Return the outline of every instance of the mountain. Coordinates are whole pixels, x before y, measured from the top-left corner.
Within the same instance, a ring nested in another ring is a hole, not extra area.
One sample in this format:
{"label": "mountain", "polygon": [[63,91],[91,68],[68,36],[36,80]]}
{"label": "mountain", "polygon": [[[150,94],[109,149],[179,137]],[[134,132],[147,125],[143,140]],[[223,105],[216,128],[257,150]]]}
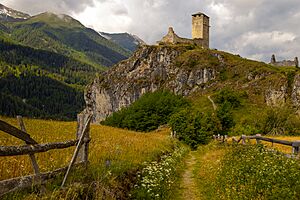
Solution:
{"label": "mountain", "polygon": [[1,4],[0,5],[0,21],[20,21],[30,18],[30,15],[29,15],[25,13],[23,13],[19,11],[14,10],[5,6]]}
{"label": "mountain", "polygon": [[130,50],[128,51],[133,52],[141,45],[145,45],[146,43],[138,37],[138,36],[127,33],[110,33],[100,32],[101,36],[105,37],[106,39],[110,40],[119,45],[125,49]]}
{"label": "mountain", "polygon": [[260,62],[248,60],[228,53],[215,50],[205,49],[189,45],[160,45],[158,46],[143,46],[129,59],[118,64],[101,75],[86,89],[85,97],[87,106],[84,112],[93,114],[95,122],[99,122],[114,112],[130,105],[138,99],[145,93],[160,90],[169,90],[176,94],[186,96],[194,101],[198,109],[207,105],[212,107],[208,97],[219,91],[224,87],[228,87],[236,91],[243,91],[244,93],[247,111],[242,110],[244,117],[251,113],[255,112],[259,113],[268,106],[272,106],[279,105],[286,102],[290,102],[295,108],[299,108],[300,104],[300,74],[297,68],[281,67],[276,67]]}
{"label": "mountain", "polygon": [[108,40],[92,29],[87,28],[78,21],[67,15],[50,13],[48,12],[33,16],[23,13],[1,5],[0,12],[0,114],[10,116],[20,115],[32,117],[59,119],[64,119],[68,120],[76,118],[76,114],[84,108],[84,97],[83,93],[84,87],[94,79],[101,70],[129,57],[131,52]]}
{"label": "mountain", "polygon": [[67,15],[59,15],[47,12],[34,16],[22,21],[14,22],[2,22],[2,26],[1,30],[12,40],[23,45],[39,49],[47,50],[67,56],[87,64],[93,65],[95,67],[104,69],[103,66],[110,66],[129,57],[130,52],[103,37],[93,29],[87,28],[78,21]]}
{"label": "mountain", "polygon": [[82,110],[84,106],[83,90],[84,86],[90,82],[100,70],[90,65],[82,63],[69,57],[52,52],[33,48],[16,44],[0,39],[0,115],[12,116],[21,115],[29,117],[33,117],[59,119],[75,119],[78,112]]}

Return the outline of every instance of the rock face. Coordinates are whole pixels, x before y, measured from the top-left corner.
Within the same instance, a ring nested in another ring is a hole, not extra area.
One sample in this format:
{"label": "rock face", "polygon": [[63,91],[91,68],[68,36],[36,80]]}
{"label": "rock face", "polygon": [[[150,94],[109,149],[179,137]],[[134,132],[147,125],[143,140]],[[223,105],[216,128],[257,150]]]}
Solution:
{"label": "rock face", "polygon": [[121,62],[99,76],[87,89],[85,93],[85,97],[87,108],[82,112],[92,114],[94,122],[99,122],[103,120],[114,112],[128,106],[134,102],[147,92],[153,92],[160,89],[166,89],[183,96],[189,96],[206,93],[210,94],[215,93],[224,87],[230,87],[236,90],[244,90],[253,99],[249,99],[259,105],[274,106],[281,105],[290,100],[295,107],[300,107],[300,74],[295,72],[295,76],[291,77],[284,73],[277,71],[269,65],[252,61],[248,61],[237,56],[218,51],[198,48],[199,49],[189,49],[193,46],[170,46],[143,46],[138,49],[130,59]]}
{"label": "rock face", "polygon": [[204,84],[216,78],[217,71],[213,68],[208,67],[191,69],[184,69],[177,66],[175,60],[186,49],[182,48],[174,48],[166,46],[143,46],[129,59],[120,63],[94,80],[93,84],[89,86],[85,94],[85,98],[87,106],[84,112],[93,114],[94,122],[99,122],[114,112],[119,110],[123,107],[126,107],[141,97],[145,92],[153,92],[159,89],[168,89],[174,92],[175,94],[188,95],[202,88]]}
{"label": "rock face", "polygon": [[300,104],[300,76],[299,74],[295,76],[292,90],[292,94],[291,96],[293,104],[299,108]]}
{"label": "rock face", "polygon": [[265,100],[268,106],[272,106],[281,105],[285,103],[286,102],[287,94],[287,87],[285,84],[278,89],[271,89],[267,90],[265,97]]}

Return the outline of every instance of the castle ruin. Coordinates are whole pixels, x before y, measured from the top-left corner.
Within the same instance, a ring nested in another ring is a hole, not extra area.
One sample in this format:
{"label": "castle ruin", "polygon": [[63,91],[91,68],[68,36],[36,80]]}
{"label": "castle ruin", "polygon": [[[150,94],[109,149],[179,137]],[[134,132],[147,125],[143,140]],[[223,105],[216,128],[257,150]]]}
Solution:
{"label": "castle ruin", "polygon": [[298,57],[295,57],[294,61],[290,60],[276,61],[276,58],[274,54],[273,54],[271,58],[271,60],[270,64],[274,66],[290,66],[299,67]]}
{"label": "castle ruin", "polygon": [[209,48],[209,17],[203,13],[199,12],[200,13],[193,14],[192,17],[192,39],[182,38],[177,35],[174,31],[172,27],[170,27],[167,35],[162,38],[163,39],[158,42],[158,44],[192,44],[203,47],[204,48]]}

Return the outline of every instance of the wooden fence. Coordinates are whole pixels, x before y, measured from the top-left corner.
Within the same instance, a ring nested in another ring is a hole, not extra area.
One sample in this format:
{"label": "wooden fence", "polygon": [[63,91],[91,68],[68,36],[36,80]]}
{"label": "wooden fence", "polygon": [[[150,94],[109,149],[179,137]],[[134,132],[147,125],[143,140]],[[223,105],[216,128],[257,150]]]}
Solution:
{"label": "wooden fence", "polygon": [[[33,175],[24,176],[0,181],[0,197],[8,193],[18,190],[32,187],[33,186],[40,186],[40,192],[44,192],[45,188],[43,187],[47,180],[54,178],[62,173],[66,173],[63,180],[62,187],[63,187],[66,181],[71,168],[74,166],[84,165],[83,166],[87,167],[88,161],[88,154],[90,138],[90,129],[91,115],[77,115],[77,126],[76,139],[68,141],[43,144],[39,144],[27,133],[22,117],[20,116],[17,117],[20,129],[17,128],[1,120],[0,121],[0,130],[8,134],[24,141],[27,145],[19,146],[0,146],[0,156],[8,156],[29,155],[32,165],[34,173]],[[40,173],[39,167],[34,154],[44,152],[55,149],[63,149],[68,148],[73,146],[76,146],[73,156],[68,166],[44,173]]]}
{"label": "wooden fence", "polygon": [[[232,137],[232,142],[236,144],[240,143],[240,142],[244,145],[245,145],[247,141],[254,140],[256,140],[256,144],[260,144],[262,140],[263,141],[272,143],[272,147],[274,143],[275,144],[279,144],[292,147],[291,148],[291,155],[296,156],[298,156],[300,152],[300,141],[291,141],[281,140],[273,138],[264,137],[259,134],[252,136],[247,136],[243,135],[237,139],[238,138]],[[214,136],[214,139],[225,142],[229,139],[228,138],[227,136],[223,136],[217,135],[219,136]]]}

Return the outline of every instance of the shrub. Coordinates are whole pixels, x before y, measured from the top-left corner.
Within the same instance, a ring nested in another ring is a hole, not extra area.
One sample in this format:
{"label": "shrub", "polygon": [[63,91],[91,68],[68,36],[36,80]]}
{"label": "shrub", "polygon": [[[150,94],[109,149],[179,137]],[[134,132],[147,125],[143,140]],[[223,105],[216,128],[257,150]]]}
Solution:
{"label": "shrub", "polygon": [[226,101],[220,105],[217,110],[217,116],[221,124],[222,129],[221,130],[221,134],[223,135],[227,134],[232,127],[234,127],[235,124],[232,111],[232,107],[230,103],[227,101]]}
{"label": "shrub", "polygon": [[103,120],[102,124],[121,128],[125,128],[138,131],[148,131],[155,130],[159,126],[167,123],[171,115],[182,108],[189,106],[189,102],[181,96],[175,95],[173,93],[166,91],[158,91],[153,93],[148,93],[142,96],[142,97],[127,108],[124,108],[119,111],[114,113],[104,121]]}
{"label": "shrub", "polygon": [[227,153],[221,162],[221,166],[217,176],[216,186],[219,199],[300,199],[300,166],[298,161],[294,159],[288,158],[277,152],[272,152],[266,149],[262,146],[238,146]]}
{"label": "shrub", "polygon": [[262,127],[263,133],[268,134],[276,135],[283,134],[288,134],[297,135],[298,132],[299,134],[299,123],[300,125],[299,117],[296,117],[293,113],[293,109],[291,108],[287,105],[283,106],[270,108],[267,109],[264,121],[263,120]]}
{"label": "shrub", "polygon": [[196,111],[192,111],[189,109],[185,109],[173,115],[172,114],[169,124],[171,125],[172,131],[176,132],[178,139],[183,141],[187,144],[191,146],[192,149],[196,149],[199,144],[207,144],[211,139],[213,134],[218,134],[220,130],[220,124],[218,120],[214,114],[206,113],[201,113]]}
{"label": "shrub", "polygon": [[233,108],[237,108],[241,106],[241,100],[243,96],[247,96],[247,94],[246,93],[242,93],[236,92],[229,88],[223,88],[215,97],[215,102],[220,105],[221,105],[227,102]]}

